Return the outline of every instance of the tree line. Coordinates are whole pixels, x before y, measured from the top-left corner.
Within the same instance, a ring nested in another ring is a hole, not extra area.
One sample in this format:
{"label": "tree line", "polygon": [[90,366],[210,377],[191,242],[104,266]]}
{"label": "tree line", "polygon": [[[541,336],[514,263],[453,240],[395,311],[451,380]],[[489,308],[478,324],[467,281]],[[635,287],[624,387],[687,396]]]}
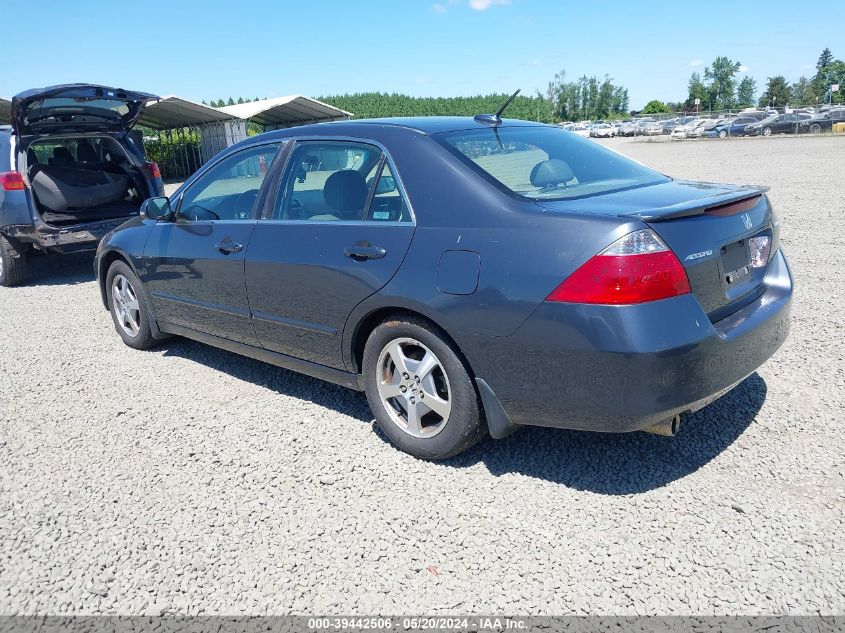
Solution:
{"label": "tree line", "polygon": [[[782,76],[769,77],[759,97],[757,80],[742,72],[742,63],[725,56],[716,57],[702,72],[692,72],[688,83],[686,100],[675,102],[650,101],[641,112],[647,114],[738,109],[757,106],[810,105],[828,101],[841,102],[845,93],[845,62],[835,58],[829,48],[825,48],[817,61],[815,74],[811,77],[802,77],[791,84]],[[550,123],[554,122],[622,118],[631,115],[628,90],[609,76],[581,76],[574,80],[567,79],[566,71],[561,70],[548,84],[545,94],[538,92],[534,96],[520,95],[511,103],[506,112],[507,117]],[[496,112],[509,96],[505,93],[459,97],[415,97],[397,93],[363,92],[357,93],[316,97],[321,101],[352,113],[354,118],[374,118],[404,116],[473,116],[477,114]],[[202,103],[215,107],[245,103],[259,100],[232,96]],[[831,91],[838,83],[840,92]]]}
{"label": "tree line", "polygon": [[[757,98],[757,81],[748,74],[738,81],[737,77],[742,67],[741,63],[724,56],[717,57],[704,71],[703,76],[697,72],[692,73],[688,83],[688,96],[684,102],[665,104],[666,111],[721,110],[754,107],[796,105],[814,105],[830,101],[841,102],[845,83],[845,62],[835,58],[829,48],[824,48],[816,64],[816,73],[811,77],[803,76],[791,84],[781,75],[767,78],[762,94]],[[660,101],[648,103],[654,111],[659,107]],[[832,90],[837,84],[841,85],[838,93]]]}

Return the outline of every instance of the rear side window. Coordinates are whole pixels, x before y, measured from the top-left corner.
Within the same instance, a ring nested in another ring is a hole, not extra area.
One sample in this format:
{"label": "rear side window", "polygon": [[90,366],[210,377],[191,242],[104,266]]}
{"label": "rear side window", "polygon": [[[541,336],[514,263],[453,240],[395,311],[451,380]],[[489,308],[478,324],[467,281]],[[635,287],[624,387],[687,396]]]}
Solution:
{"label": "rear side window", "polygon": [[324,142],[300,142],[293,151],[278,193],[272,218],[278,220],[318,222],[357,221],[391,222],[412,221],[397,179],[391,170],[382,151],[377,147],[361,143],[328,141]]}
{"label": "rear side window", "polygon": [[495,184],[512,193],[532,199],[564,199],[595,195],[640,186],[668,182],[668,178],[596,143],[552,127],[539,126],[493,128],[445,133],[433,136],[437,141]]}

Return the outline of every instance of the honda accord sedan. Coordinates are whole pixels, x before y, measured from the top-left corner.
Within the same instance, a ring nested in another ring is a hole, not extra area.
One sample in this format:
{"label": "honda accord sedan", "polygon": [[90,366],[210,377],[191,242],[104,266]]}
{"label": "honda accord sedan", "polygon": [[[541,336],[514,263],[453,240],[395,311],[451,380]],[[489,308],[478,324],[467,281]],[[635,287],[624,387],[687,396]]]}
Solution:
{"label": "honda accord sedan", "polygon": [[106,235],[95,262],[103,302],[125,344],[147,349],[169,335],[179,335],[364,392],[379,426],[398,447],[418,457],[437,459],[458,454],[488,434],[498,439],[526,424],[607,432],[645,431],[674,435],[682,415],[705,406],[748,376],[776,351],[788,334],[792,278],[779,242],[779,224],[763,188],[674,180],[586,139],[550,126],[483,115],[473,118],[430,118],[348,121],[299,127],[255,136],[219,154],[169,198],[147,199],[140,215]]}

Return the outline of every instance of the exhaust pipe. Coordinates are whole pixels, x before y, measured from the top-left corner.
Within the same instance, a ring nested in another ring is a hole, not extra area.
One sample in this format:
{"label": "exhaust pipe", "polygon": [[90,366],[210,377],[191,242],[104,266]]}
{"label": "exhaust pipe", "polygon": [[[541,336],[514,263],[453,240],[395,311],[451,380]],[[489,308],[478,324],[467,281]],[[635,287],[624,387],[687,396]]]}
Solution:
{"label": "exhaust pipe", "polygon": [[679,414],[672,417],[642,429],[645,432],[665,436],[675,436],[679,430],[681,418]]}

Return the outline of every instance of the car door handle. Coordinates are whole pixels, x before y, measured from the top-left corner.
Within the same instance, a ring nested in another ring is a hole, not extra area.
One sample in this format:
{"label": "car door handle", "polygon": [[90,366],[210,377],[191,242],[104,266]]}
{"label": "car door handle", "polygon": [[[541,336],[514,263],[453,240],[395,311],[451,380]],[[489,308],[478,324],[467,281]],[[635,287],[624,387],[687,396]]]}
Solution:
{"label": "car door handle", "polygon": [[363,261],[369,259],[377,259],[385,257],[386,253],[386,249],[379,247],[370,245],[368,242],[360,242],[344,249],[344,255],[358,261]]}
{"label": "car door handle", "polygon": [[243,248],[243,244],[236,243],[230,240],[225,240],[221,242],[216,244],[215,248],[222,253],[227,254],[240,252]]}

